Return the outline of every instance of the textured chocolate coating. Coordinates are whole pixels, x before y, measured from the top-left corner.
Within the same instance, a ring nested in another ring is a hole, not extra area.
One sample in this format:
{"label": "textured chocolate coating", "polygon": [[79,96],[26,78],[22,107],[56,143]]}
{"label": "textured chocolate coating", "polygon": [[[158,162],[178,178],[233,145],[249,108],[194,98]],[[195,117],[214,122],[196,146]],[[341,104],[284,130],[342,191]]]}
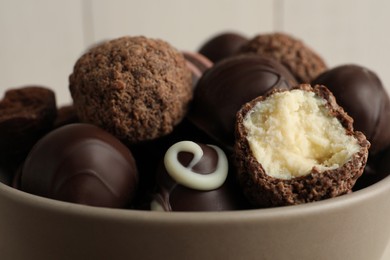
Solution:
{"label": "textured chocolate coating", "polygon": [[[185,141],[201,148],[203,154],[199,161],[193,164],[194,157],[194,153],[186,151],[181,151],[177,153],[177,158],[172,158],[184,167],[180,172],[180,179],[171,174],[167,162],[167,158],[159,167],[157,175],[157,190],[152,203],[152,210],[177,211],[214,211],[235,210],[240,209],[244,206],[240,201],[241,197],[239,192],[227,178],[227,175],[221,179],[224,182],[210,188],[205,188],[201,185],[203,189],[189,187],[181,180],[188,177],[188,171],[197,175],[210,176],[220,174],[216,172],[222,167],[226,175],[228,170],[228,164],[224,153],[223,158],[216,152],[217,147]],[[225,160],[225,165],[220,165],[220,160]]]}
{"label": "textured chocolate coating", "polygon": [[213,62],[212,62],[207,58],[201,54],[199,53],[185,51],[184,53],[183,51],[184,58],[186,59],[186,63],[192,74],[193,89],[196,85],[198,81],[206,70],[213,66]]}
{"label": "textured chocolate coating", "polygon": [[354,120],[354,128],[363,132],[371,143],[370,154],[376,154],[390,145],[390,130],[389,126],[390,118],[390,100],[386,91],[377,75],[369,69],[356,65],[342,65],[329,70],[318,76],[313,82],[313,84],[321,84],[326,86],[336,97],[337,101]]}
{"label": "textured chocolate coating", "polygon": [[0,102],[0,162],[2,166],[14,168],[23,160],[35,142],[50,130],[56,117],[57,110],[56,105],[55,95],[53,91],[45,87],[37,86],[28,86],[7,90],[4,97]]}
{"label": "textured chocolate coating", "polygon": [[338,168],[321,172],[315,167],[306,175],[289,179],[280,179],[269,176],[253,154],[247,139],[247,131],[243,123],[245,116],[257,103],[262,101],[274,93],[287,90],[275,90],[267,95],[259,97],[245,104],[237,115],[235,153],[235,160],[239,182],[240,182],[246,196],[251,203],[257,207],[261,207],[291,205],[311,202],[334,197],[351,192],[352,188],[356,181],[362,174],[367,161],[369,144],[365,137],[360,131],[353,131],[352,120],[336,102],[334,97],[330,91],[323,86],[316,85],[313,90],[310,85],[299,85],[297,88],[307,91],[313,91],[319,97],[323,98],[327,101],[326,105],[331,115],[338,119],[346,131],[346,135],[351,135],[357,140],[360,147],[359,151],[353,154],[351,158],[343,165]]}
{"label": "textured chocolate coating", "polygon": [[213,62],[215,63],[228,57],[234,54],[238,51],[240,47],[248,41],[247,37],[237,33],[233,32],[225,32],[214,36],[209,39],[200,47],[199,52],[200,53],[205,56]]}
{"label": "textured chocolate coating", "polygon": [[42,196],[59,200],[95,206],[112,207],[124,207],[128,206],[135,194],[138,180],[137,168],[131,152],[121,142],[111,135],[98,127],[86,124],[70,124],[52,131],[38,142],[29,154],[23,166],[20,184],[23,191]]}
{"label": "textured chocolate coating", "polygon": [[281,33],[273,33],[267,34],[257,35],[241,47],[239,53],[255,53],[264,57],[272,58],[283,64],[292,73],[299,83],[309,83],[327,68],[325,63],[321,57],[301,41],[289,35]]}
{"label": "textured chocolate coating", "polygon": [[254,55],[243,55],[241,56],[235,56],[224,60],[216,64],[203,75],[195,89],[193,103],[188,115],[189,120],[202,130],[220,143],[224,148],[231,149],[234,142],[234,125],[236,114],[242,105],[258,96],[263,95],[275,88],[280,89],[288,89],[296,84],[294,77],[281,65],[275,61]]}
{"label": "textured chocolate coating", "polygon": [[69,87],[77,114],[81,122],[91,123],[101,127],[127,143],[134,143],[160,137],[170,133],[173,129],[184,117],[189,103],[192,98],[192,88],[191,71],[187,68],[183,55],[169,44],[161,40],[156,40],[143,37],[122,37],[101,44],[92,48],[77,61],[69,78],[70,83]]}

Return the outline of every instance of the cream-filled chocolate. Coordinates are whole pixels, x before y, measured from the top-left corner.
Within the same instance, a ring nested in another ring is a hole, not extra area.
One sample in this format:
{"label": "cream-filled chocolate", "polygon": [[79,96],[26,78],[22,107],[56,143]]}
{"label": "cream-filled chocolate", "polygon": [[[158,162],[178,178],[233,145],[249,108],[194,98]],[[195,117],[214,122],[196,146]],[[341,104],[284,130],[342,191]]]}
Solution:
{"label": "cream-filled chocolate", "polygon": [[244,105],[237,115],[235,155],[238,169],[238,177],[248,198],[256,206],[272,206],[298,204],[333,197],[350,192],[357,178],[361,176],[367,159],[369,143],[361,132],[354,131],[352,125],[353,121],[336,102],[330,91],[324,86],[301,85],[289,91],[276,90],[268,95],[259,97]]}
{"label": "cream-filled chocolate", "polygon": [[314,166],[320,171],[328,170],[337,168],[344,164],[359,150],[359,146],[355,138],[347,134],[344,128],[338,120],[330,114],[326,106],[326,100],[315,96],[314,92],[296,89],[291,91],[276,93],[262,102],[257,103],[244,119],[243,123],[248,132],[247,139],[254,156],[262,165],[268,175],[282,179],[289,179],[308,174]]}

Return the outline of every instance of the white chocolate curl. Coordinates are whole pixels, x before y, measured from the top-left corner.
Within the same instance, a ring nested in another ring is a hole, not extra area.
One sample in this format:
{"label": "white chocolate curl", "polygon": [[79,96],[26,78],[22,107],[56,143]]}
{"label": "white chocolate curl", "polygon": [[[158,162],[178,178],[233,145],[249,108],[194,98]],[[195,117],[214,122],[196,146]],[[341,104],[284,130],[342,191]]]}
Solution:
{"label": "white chocolate curl", "polygon": [[[228,161],[226,155],[219,147],[212,145],[207,145],[217,151],[218,159],[216,170],[212,173],[208,174],[200,174],[192,171],[192,169],[201,159],[203,155],[203,150],[199,145],[191,141],[181,141],[171,146],[167,151],[164,158],[164,165],[169,175],[178,183],[184,186],[192,189],[205,191],[217,189],[225,182],[228,172]],[[191,152],[194,156],[187,168],[178,161],[178,152]]]}

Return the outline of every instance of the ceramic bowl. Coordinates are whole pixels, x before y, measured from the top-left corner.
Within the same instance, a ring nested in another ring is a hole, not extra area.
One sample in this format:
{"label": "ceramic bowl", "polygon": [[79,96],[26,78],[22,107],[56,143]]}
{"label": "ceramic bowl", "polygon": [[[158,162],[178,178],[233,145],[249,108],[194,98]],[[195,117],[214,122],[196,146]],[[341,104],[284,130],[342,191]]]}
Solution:
{"label": "ceramic bowl", "polygon": [[92,207],[53,200],[29,194],[0,183],[0,245],[1,259],[170,259],[262,259],[339,260],[383,260],[390,259],[389,245],[390,235],[390,176],[381,181],[364,189],[340,197],[302,205],[265,209],[224,212],[169,212],[156,212]]}

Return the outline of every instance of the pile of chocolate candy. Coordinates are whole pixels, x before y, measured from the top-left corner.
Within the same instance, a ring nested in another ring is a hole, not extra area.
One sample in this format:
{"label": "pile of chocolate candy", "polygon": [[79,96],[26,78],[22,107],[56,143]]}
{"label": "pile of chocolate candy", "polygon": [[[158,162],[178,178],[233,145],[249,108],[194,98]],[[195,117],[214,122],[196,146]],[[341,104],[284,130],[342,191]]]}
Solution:
{"label": "pile of chocolate candy", "polygon": [[69,88],[73,101],[71,105],[57,108],[54,91],[43,86],[27,86],[8,90],[0,104],[1,181],[25,192],[53,199],[94,206],[148,210],[177,211],[221,211],[293,205],[328,199],[364,188],[386,177],[390,171],[389,157],[390,153],[390,99],[377,74],[364,67],[352,64],[328,68],[322,58],[300,40],[283,33],[260,34],[250,39],[237,33],[227,32],[216,35],[205,42],[197,52],[179,51],[164,41],[142,37],[123,37],[100,43],[88,49],[77,61],[69,78]]}

